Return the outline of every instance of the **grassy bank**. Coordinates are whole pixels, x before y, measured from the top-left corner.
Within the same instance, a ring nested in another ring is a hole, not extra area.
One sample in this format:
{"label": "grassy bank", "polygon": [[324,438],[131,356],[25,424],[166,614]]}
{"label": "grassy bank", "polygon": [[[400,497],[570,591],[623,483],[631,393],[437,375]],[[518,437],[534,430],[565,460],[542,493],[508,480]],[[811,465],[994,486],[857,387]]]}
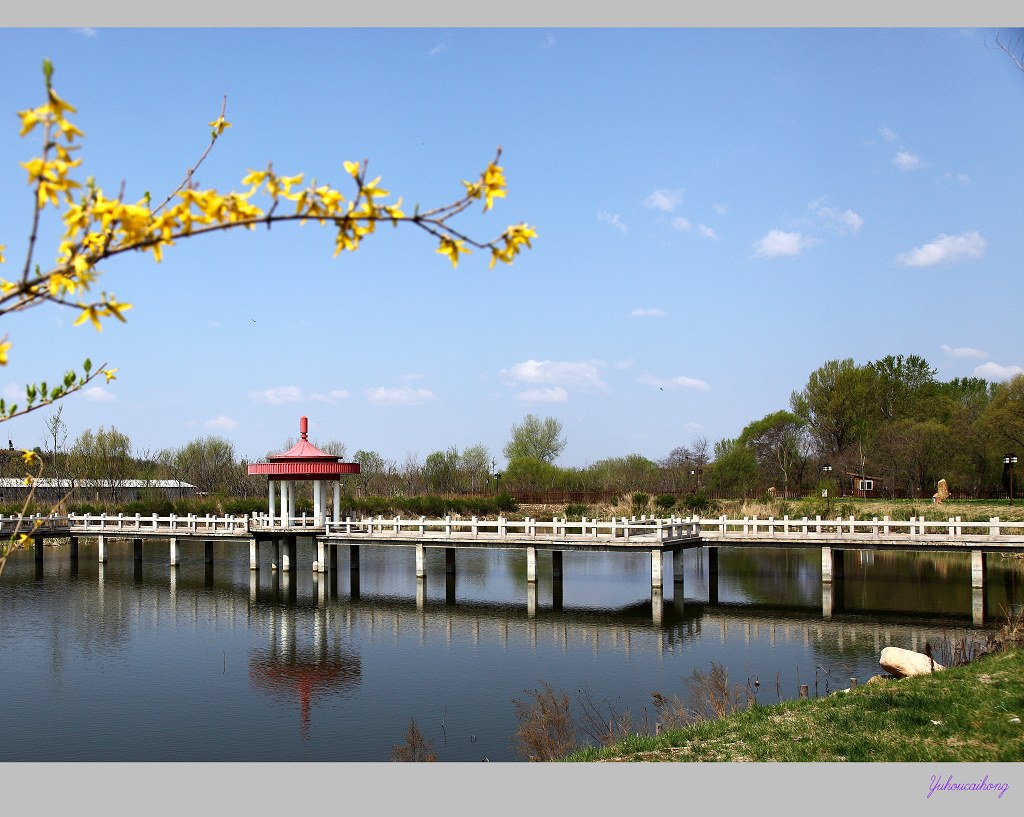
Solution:
{"label": "grassy bank", "polygon": [[808,699],[753,707],[716,721],[706,721],[655,736],[632,736],[605,748],[584,749],[564,758],[571,762],[742,762],[832,762],[843,761],[866,762],[1007,762],[1024,760],[1024,651],[1012,648],[935,674],[898,680],[886,678],[820,699]]}

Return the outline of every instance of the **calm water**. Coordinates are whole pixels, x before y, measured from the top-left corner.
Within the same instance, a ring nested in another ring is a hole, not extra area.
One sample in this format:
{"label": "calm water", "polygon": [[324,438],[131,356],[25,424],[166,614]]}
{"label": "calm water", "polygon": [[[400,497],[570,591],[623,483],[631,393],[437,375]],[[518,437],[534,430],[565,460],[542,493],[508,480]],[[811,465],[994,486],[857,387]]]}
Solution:
{"label": "calm water", "polygon": [[443,551],[427,550],[427,580],[416,583],[413,549],[362,548],[357,582],[352,582],[346,553],[331,577],[312,573],[312,544],[300,541],[297,571],[248,570],[248,548],[218,544],[213,567],[203,564],[202,545],[184,545],[181,566],[171,569],[163,543],[147,544],[144,562],[135,564],[130,542],[108,544],[108,564],[96,564],[94,547],[84,542],[76,569],[66,547],[48,548],[41,572],[28,553],[11,560],[0,583],[0,686],[4,691],[0,761],[388,761],[413,717],[441,761],[516,761],[514,700],[545,683],[620,713],[628,709],[636,723],[652,716],[651,692],[686,696],[686,677],[719,661],[736,685],[757,679],[760,703],[795,697],[802,682],[819,695],[878,673],[878,654],[885,645],[918,648],[945,635],[981,638],[1024,599],[1022,563],[990,556],[984,626],[973,625],[969,555],[847,552],[844,578],[823,601],[819,551],[721,549],[717,594],[709,593],[707,551],[687,551],[681,594],[667,559],[662,603],[651,602],[649,555],[565,553],[561,585],[551,578],[550,558],[541,553],[534,614],[530,616],[524,553],[459,551],[457,580],[445,579]]}

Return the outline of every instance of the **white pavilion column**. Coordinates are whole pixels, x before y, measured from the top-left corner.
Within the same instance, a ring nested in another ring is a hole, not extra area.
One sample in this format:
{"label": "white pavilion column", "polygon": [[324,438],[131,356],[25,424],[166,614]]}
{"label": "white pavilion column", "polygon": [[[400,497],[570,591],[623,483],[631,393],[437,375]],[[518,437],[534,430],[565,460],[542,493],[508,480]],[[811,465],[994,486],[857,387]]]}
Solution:
{"label": "white pavilion column", "polygon": [[314,526],[318,526],[322,524],[322,480],[313,480],[313,504]]}
{"label": "white pavilion column", "polygon": [[336,523],[340,522],[341,489],[340,480],[334,484],[334,497],[332,513],[332,521]]}
{"label": "white pavilion column", "polygon": [[280,480],[281,514],[282,526],[287,526],[289,520],[291,515],[291,511],[289,505],[289,490],[290,480]]}
{"label": "white pavilion column", "polygon": [[289,516],[289,520],[296,516],[296,484],[294,480],[290,480],[288,483],[288,494]]}
{"label": "white pavilion column", "polygon": [[268,524],[272,527],[274,523],[275,511],[275,481],[272,479],[268,479]]}

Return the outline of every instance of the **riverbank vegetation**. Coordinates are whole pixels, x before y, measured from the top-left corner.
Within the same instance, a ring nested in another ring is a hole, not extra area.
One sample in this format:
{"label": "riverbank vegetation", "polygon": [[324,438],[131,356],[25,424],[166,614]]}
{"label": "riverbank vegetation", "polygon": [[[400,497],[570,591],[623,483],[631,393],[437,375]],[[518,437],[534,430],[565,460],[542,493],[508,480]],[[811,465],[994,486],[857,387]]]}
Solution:
{"label": "riverbank vegetation", "polygon": [[951,638],[934,648],[935,660],[946,661],[947,670],[899,680],[882,674],[852,688],[828,690],[822,697],[801,698],[764,705],[750,679],[745,685],[731,684],[724,667],[713,663],[709,673],[695,671],[687,681],[688,697],[652,692],[652,712],[639,717],[598,705],[583,695],[573,706],[568,695],[545,684],[514,701],[519,724],[515,745],[525,760],[585,762],[821,762],[1024,761],[1024,620],[1019,612],[1010,616],[1001,630],[979,645],[968,637]]}

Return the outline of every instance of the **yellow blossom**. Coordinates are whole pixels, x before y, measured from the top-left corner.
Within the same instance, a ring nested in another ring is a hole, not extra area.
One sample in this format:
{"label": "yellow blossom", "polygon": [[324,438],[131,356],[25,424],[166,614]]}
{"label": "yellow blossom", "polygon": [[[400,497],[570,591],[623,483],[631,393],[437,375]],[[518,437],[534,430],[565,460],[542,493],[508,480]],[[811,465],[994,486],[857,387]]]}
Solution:
{"label": "yellow blossom", "polygon": [[35,451],[29,450],[23,450],[21,456],[23,460],[26,465],[31,466],[35,464],[38,460],[38,456]]}
{"label": "yellow blossom", "polygon": [[5,340],[0,343],[0,365],[7,365],[8,361],[8,352],[12,345],[11,342]]}
{"label": "yellow blossom", "polygon": [[463,241],[450,238],[449,236],[443,236],[440,240],[440,245],[436,252],[448,256],[452,263],[453,268],[457,267],[458,259],[460,254],[467,254],[471,252],[465,246]]}
{"label": "yellow blossom", "polygon": [[110,369],[103,370],[103,374],[104,374],[108,383],[112,380],[117,379],[115,374],[118,368],[114,368]]}
{"label": "yellow blossom", "polygon": [[218,136],[222,133],[224,129],[232,125],[226,121],[223,115],[221,115],[215,120],[209,123],[209,126],[214,129],[213,136]]}

